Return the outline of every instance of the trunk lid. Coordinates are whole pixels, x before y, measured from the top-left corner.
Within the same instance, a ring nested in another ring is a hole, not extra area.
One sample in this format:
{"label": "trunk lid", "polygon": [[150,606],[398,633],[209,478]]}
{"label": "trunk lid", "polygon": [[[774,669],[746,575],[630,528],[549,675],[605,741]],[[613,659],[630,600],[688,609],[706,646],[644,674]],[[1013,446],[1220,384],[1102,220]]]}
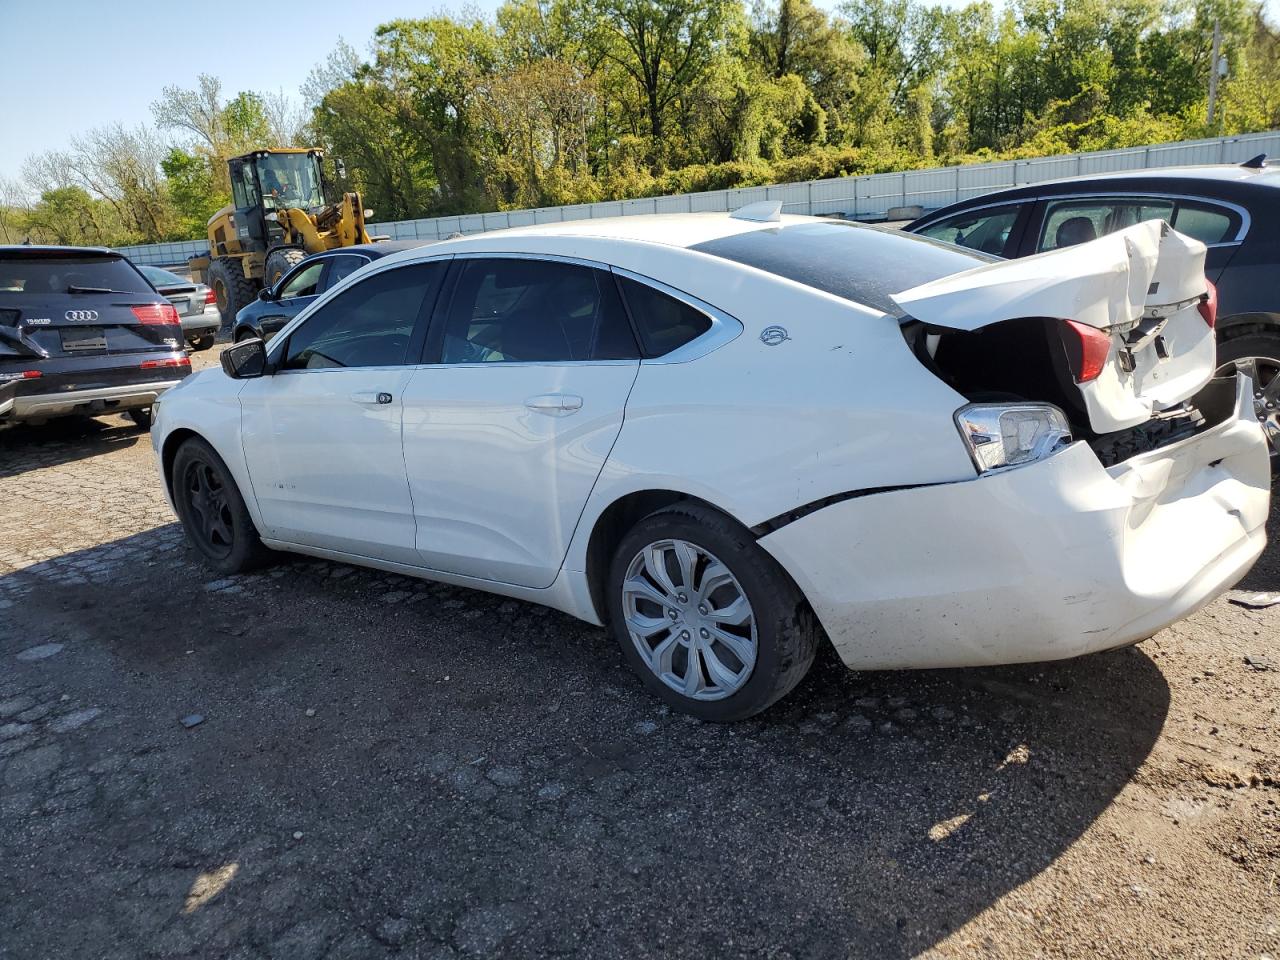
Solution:
{"label": "trunk lid", "polygon": [[1206,249],[1203,243],[1178,233],[1161,220],[1151,220],[1099,238],[1094,241],[1017,260],[1000,261],[917,286],[890,298],[911,316],[931,327],[972,332],[1004,321],[1048,317],[1080,326],[1061,325],[1066,342],[1082,328],[1081,344],[1093,327],[1108,339],[1093,338],[1106,350],[1095,357],[1096,375],[1076,384],[1093,430],[1103,434],[1135,426],[1194,395],[1213,375],[1216,359],[1215,331],[1198,309],[1208,290],[1204,270]]}
{"label": "trunk lid", "polygon": [[175,312],[126,259],[108,251],[49,250],[36,247],[0,250],[0,358],[36,359],[71,356],[105,356],[171,352],[181,346],[182,336]]}

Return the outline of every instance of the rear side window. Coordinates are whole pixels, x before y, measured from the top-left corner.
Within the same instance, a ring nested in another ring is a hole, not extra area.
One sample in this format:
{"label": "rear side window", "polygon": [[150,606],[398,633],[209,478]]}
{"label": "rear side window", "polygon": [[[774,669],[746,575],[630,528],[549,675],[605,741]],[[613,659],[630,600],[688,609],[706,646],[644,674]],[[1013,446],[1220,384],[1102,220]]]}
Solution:
{"label": "rear side window", "polygon": [[938,278],[966,270],[998,258],[976,251],[964,250],[919,235],[836,220],[829,220],[753,230],[695,245],[691,249],[735,261],[897,317],[903,312],[889,299],[890,295]]}
{"label": "rear side window", "polygon": [[444,325],[441,363],[554,362],[637,358],[637,349],[611,274],[583,265],[533,259],[497,257],[459,261],[458,276]]}
{"label": "rear side window", "polygon": [[637,331],[641,339],[645,358],[657,358],[669,353],[707,332],[711,327],[711,319],[691,306],[652,287],[626,277],[618,277]]}
{"label": "rear side window", "polygon": [[29,257],[17,256],[0,259],[0,299],[12,294],[43,295],[74,295],[78,293],[116,292],[155,295],[153,288],[133,266],[120,257],[84,256],[53,257],[49,256]]}
{"label": "rear side window", "polygon": [[1147,220],[1155,219],[1172,220],[1174,204],[1172,200],[1153,198],[1132,199],[1128,198],[1100,198],[1055,202],[1049,205],[1037,250],[1044,251],[1064,248],[1087,242]]}
{"label": "rear side window", "polygon": [[1239,226],[1239,216],[1224,209],[1202,204],[1180,200],[1173,224],[1175,229],[1207,244],[1218,243],[1234,239]]}
{"label": "rear side window", "polygon": [[308,317],[289,338],[282,369],[303,370],[338,368],[394,366],[408,363],[408,348],[424,302],[428,308],[434,303],[443,271],[442,264],[415,264],[376,274],[339,293]]}

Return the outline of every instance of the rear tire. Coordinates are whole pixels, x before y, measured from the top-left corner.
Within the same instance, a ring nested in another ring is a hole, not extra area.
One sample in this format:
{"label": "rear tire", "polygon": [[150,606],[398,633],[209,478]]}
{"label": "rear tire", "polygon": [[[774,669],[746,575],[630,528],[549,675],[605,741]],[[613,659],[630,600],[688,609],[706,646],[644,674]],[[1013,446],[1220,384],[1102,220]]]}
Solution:
{"label": "rear tire", "polygon": [[804,677],[813,661],[821,631],[802,594],[782,568],[741,525],[705,505],[680,502],[643,518],[623,537],[614,554],[607,585],[609,623],[625,655],[649,691],[675,709],[712,722],[729,722],[744,719],[764,710],[791,691]]}
{"label": "rear tire", "polygon": [[206,334],[192,340],[192,348],[196,351],[205,351],[210,349],[215,345],[216,339],[216,334]]}
{"label": "rear tire", "polygon": [[245,276],[239,260],[235,258],[223,257],[214,260],[208,269],[208,282],[215,295],[215,301],[223,323],[233,322],[237,313],[257,297],[259,283]]}
{"label": "rear tire", "polygon": [[174,459],[171,477],[173,500],[188,541],[216,571],[225,574],[240,573],[262,565],[270,557],[270,551],[263,545],[234,479],[224,462],[208,443],[196,436],[182,442]]}
{"label": "rear tire", "polygon": [[1217,348],[1218,376],[1225,376],[1234,370],[1246,372],[1254,379],[1255,394],[1255,409],[1271,443],[1271,460],[1273,477],[1280,475],[1280,332],[1251,332],[1238,336],[1220,340]]}
{"label": "rear tire", "polygon": [[127,410],[125,415],[140,429],[144,431],[149,431],[152,426],[152,407]]}
{"label": "rear tire", "polygon": [[268,254],[265,266],[265,284],[270,287],[306,257],[306,251],[298,248],[277,248]]}

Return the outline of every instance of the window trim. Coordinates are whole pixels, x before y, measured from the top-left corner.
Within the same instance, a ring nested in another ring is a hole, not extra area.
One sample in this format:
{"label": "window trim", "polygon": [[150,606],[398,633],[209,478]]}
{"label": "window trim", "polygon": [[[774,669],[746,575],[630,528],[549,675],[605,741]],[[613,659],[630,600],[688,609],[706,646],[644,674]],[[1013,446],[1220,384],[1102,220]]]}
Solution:
{"label": "window trim", "polygon": [[[924,234],[926,229],[956,218],[977,213],[984,210],[994,210],[1004,207],[1013,208],[1015,215],[1000,254],[985,254],[1005,259],[1014,259],[1022,246],[1023,240],[1037,203],[1034,199],[1018,199],[1006,200],[964,209],[928,222],[910,233],[943,243],[950,242]],[[964,250],[976,249],[957,244],[950,244]],[[976,250],[984,255],[986,251]]]}
{"label": "window trim", "polygon": [[[994,199],[990,202],[970,207],[956,213],[968,213],[1016,202],[1024,202],[1039,208],[1035,213],[1035,222],[1029,222],[1014,257],[1025,256],[1021,251],[1026,245],[1026,236],[1035,235],[1038,239],[1039,229],[1043,224],[1045,207],[1050,201],[1067,200],[1101,200],[1109,198],[1158,199],[1172,200],[1176,204],[1184,200],[1228,209],[1240,216],[1240,226],[1234,238],[1205,245],[1210,249],[1239,246],[1245,240],[1251,228],[1252,219],[1248,210],[1237,203],[1219,198],[1184,192],[1141,190],[1111,190],[1100,192],[1095,191],[1045,194],[1016,198]],[[925,227],[932,225],[937,220],[931,219],[923,224],[921,228],[909,232],[918,233]]]}
{"label": "window trim", "polygon": [[[338,259],[348,257],[362,261],[356,270],[360,270],[374,260],[366,254],[361,253],[341,252],[336,251],[322,256],[326,263],[326,269],[321,281],[325,288],[323,292],[327,293],[331,288],[329,276]],[[343,276],[342,280],[347,279]]]}
{"label": "window trim", "polygon": [[[658,280],[618,266],[610,266],[610,270],[616,275],[627,278],[652,288],[706,315],[711,322],[709,329],[686,343],[663,355],[651,358],[641,358],[641,364],[650,365],[684,363],[703,357],[736,339],[746,329],[741,322],[725,312],[694,296]],[[624,295],[623,302],[630,317],[630,306]],[[642,348],[643,344],[634,328],[633,320],[633,332]]]}
{"label": "window trim", "polygon": [[[633,359],[594,359],[547,361],[477,361],[444,363],[439,359],[443,352],[443,334],[461,271],[456,265],[450,271],[438,297],[419,361],[420,366],[436,369],[469,368],[505,368],[598,365],[633,365],[645,359],[639,356]],[[614,268],[609,264],[568,255],[520,252],[482,251],[465,251],[452,255],[453,261],[505,259],[532,260],[580,266],[595,270],[610,277]],[[617,293],[630,324],[630,314],[625,299],[619,289]],[[632,332],[639,354],[643,348],[633,325]]]}

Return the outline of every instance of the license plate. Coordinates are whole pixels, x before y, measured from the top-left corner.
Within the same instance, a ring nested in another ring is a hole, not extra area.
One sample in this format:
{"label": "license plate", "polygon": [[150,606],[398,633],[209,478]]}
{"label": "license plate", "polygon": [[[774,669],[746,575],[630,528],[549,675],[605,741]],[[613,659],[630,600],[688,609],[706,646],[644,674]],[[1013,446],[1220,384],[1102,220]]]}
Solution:
{"label": "license plate", "polygon": [[73,351],[106,350],[107,345],[105,337],[105,331],[101,328],[84,327],[84,328],[69,329],[61,331],[61,343],[64,351]]}
{"label": "license plate", "polygon": [[189,298],[181,297],[183,298],[170,298],[170,302],[173,304],[179,315],[187,315],[190,311],[191,302]]}

